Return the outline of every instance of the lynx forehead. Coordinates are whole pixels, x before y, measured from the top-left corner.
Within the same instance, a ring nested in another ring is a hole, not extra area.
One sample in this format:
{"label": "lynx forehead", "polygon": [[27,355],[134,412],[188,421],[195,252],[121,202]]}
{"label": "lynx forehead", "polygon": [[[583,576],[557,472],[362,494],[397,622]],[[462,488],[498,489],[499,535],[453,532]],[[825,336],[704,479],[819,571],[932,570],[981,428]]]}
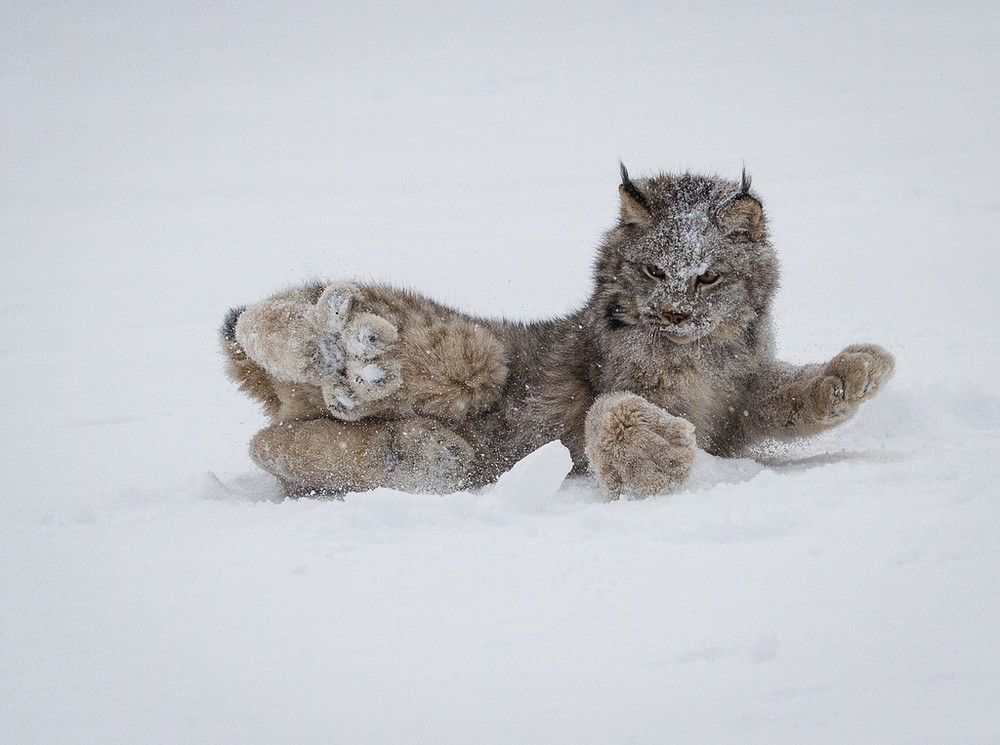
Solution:
{"label": "lynx forehead", "polygon": [[720,253],[720,235],[705,210],[687,212],[675,217],[658,221],[657,225],[639,245],[640,253],[647,256],[669,272],[667,281],[672,290],[683,291],[690,285],[690,280],[707,271]]}
{"label": "lynx forehead", "polygon": [[827,362],[797,366],[774,359],[770,302],[778,282],[778,265],[768,236],[763,206],[745,173],[739,181],[688,174],[663,174],[633,181],[621,166],[619,219],[605,235],[597,255],[591,296],[583,308],[552,321],[524,324],[469,316],[413,293],[381,285],[341,282],[297,288],[229,313],[221,334],[231,377],[263,405],[273,422],[251,440],[251,456],[295,495],[358,491],[384,486],[416,491],[444,492],[490,482],[523,455],[556,438],[569,446],[577,470],[592,472],[608,496],[648,496],[684,484],[698,447],[719,455],[740,455],[762,440],[810,436],[848,419],[890,377],[895,362],[888,352],[873,344],[851,345]]}

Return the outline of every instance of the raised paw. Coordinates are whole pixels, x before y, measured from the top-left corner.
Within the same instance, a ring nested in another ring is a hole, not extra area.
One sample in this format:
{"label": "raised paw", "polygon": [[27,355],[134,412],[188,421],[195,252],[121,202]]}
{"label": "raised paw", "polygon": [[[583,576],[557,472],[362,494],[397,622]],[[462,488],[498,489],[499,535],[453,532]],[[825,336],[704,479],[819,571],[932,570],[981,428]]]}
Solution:
{"label": "raised paw", "polygon": [[400,366],[391,354],[398,337],[397,328],[380,316],[365,311],[359,288],[350,284],[335,284],[326,288],[317,301],[311,319],[316,332],[312,357],[324,400],[331,413],[339,419],[354,421],[374,413],[401,385]]}
{"label": "raised paw", "polygon": [[610,393],[598,398],[588,412],[585,424],[585,449],[591,468],[607,491],[610,499],[616,499],[623,493],[638,497],[650,496],[683,483],[689,475],[695,456],[695,428],[690,422],[675,416],[637,395],[629,393]]}
{"label": "raised paw", "polygon": [[850,345],[824,365],[807,389],[808,412],[815,421],[825,424],[835,424],[851,416],[860,404],[874,396],[892,373],[895,365],[893,356],[880,346],[871,344]]}

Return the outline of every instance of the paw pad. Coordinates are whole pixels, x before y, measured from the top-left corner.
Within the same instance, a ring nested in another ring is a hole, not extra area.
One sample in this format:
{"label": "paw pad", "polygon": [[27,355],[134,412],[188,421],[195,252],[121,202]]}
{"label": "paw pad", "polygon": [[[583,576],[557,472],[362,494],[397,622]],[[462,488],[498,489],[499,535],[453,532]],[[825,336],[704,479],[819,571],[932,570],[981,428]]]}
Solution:
{"label": "paw pad", "polygon": [[393,324],[379,315],[364,311],[365,299],[358,287],[350,284],[337,284],[327,287],[314,306],[313,323],[321,330],[316,337],[316,365],[324,400],[331,413],[338,418],[353,421],[374,413],[382,402],[401,385],[399,365],[391,356],[391,351],[398,338],[398,332]]}
{"label": "paw pad", "polygon": [[373,364],[367,364],[358,372],[357,382],[373,386],[380,385],[385,382],[386,376],[386,371],[377,365]]}

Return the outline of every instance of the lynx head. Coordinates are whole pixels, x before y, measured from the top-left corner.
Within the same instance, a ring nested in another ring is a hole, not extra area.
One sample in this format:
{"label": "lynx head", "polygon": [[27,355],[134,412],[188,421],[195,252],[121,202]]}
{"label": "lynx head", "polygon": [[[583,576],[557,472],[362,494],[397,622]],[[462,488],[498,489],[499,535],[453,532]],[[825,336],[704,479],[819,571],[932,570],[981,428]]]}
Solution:
{"label": "lynx head", "polygon": [[623,165],[619,224],[606,234],[596,265],[596,296],[609,328],[633,327],[667,343],[683,344],[706,337],[727,338],[740,334],[751,337],[757,319],[767,311],[778,277],[777,262],[767,237],[763,206],[752,192],[745,172],[739,182],[693,175],[663,175],[632,181]]}

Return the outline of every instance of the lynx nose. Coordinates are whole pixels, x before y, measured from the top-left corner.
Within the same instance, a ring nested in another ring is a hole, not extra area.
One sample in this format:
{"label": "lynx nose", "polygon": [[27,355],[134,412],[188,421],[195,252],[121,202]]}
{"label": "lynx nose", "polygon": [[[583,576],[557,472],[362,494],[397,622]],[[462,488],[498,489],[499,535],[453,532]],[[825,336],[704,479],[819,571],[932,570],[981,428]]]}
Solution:
{"label": "lynx nose", "polygon": [[685,312],[674,309],[669,309],[661,313],[661,315],[665,320],[674,325],[678,325],[690,318],[691,314],[690,312]]}

